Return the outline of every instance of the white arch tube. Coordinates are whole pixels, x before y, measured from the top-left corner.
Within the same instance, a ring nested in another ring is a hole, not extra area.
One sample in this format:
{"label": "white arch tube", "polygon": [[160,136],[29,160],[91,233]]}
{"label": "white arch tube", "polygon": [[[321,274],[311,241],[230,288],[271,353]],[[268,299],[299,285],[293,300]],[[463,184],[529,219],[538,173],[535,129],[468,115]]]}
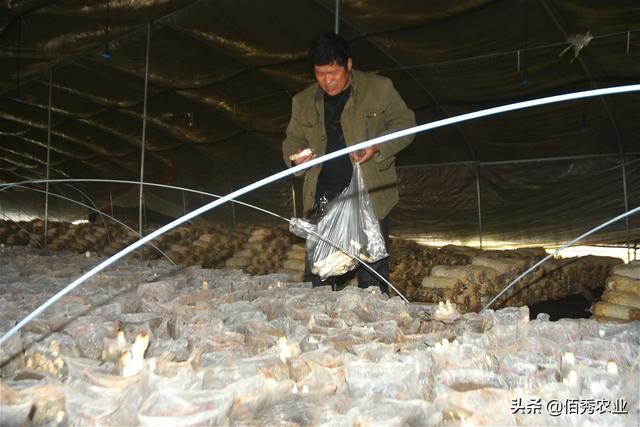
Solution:
{"label": "white arch tube", "polygon": [[167,224],[127,247],[88,271],[48,300],[14,326],[4,335],[0,339],[0,345],[30,321],[63,296],[92,276],[147,242],[185,222],[226,202],[285,177],[302,171],[331,159],[397,138],[448,125],[491,115],[543,105],[565,101],[627,92],[640,91],[640,84],[629,85],[584,91],[530,100],[482,110],[436,121],[395,132],[344,148],[282,171],[253,183],[207,204]]}
{"label": "white arch tube", "polygon": [[[138,232],[130,227],[124,223],[118,220],[112,216],[100,211],[96,208],[75,200],[59,194],[49,191],[45,194],[63,199],[81,206],[103,215],[112,220],[126,229],[136,234],[137,236],[142,237]],[[176,264],[169,256],[165,254],[162,250],[152,243],[150,243],[150,246],[155,249],[171,263],[175,266]],[[45,191],[40,189],[32,188],[23,185],[17,184],[12,184],[12,187],[21,188],[29,190],[38,192],[45,193]],[[49,183],[54,180],[48,180]],[[136,184],[140,184],[137,181]]]}
{"label": "white arch tube", "polygon": [[555,256],[568,247],[599,230],[617,221],[640,211],[640,206],[615,217],[599,225],[579,236],[539,261],[516,278],[492,299],[486,306],[482,308],[480,312],[484,311],[489,307],[514,285],[520,280],[545,262],[549,259]]}
{"label": "white arch tube", "polygon": [[[38,179],[19,182],[14,183],[0,184],[0,192],[13,187],[32,189],[21,184],[54,183],[74,181],[75,182],[98,182],[123,183],[139,185],[140,181],[117,180],[97,179],[52,179],[48,180],[42,179]],[[346,249],[329,240],[312,230],[307,230],[320,240],[343,252],[385,283],[399,295],[405,302],[409,303],[408,299],[395,287],[379,273],[359,258],[353,255]],[[166,188],[191,192],[218,198],[223,197],[212,193],[180,187],[163,184],[143,182],[143,185],[154,187]],[[232,200],[233,203],[237,203],[254,209],[281,219],[290,224],[291,220],[266,209],[237,200]],[[52,194],[61,197],[89,208],[110,218],[126,227],[135,233],[142,237],[139,233],[112,217],[81,203],[65,197],[51,193]],[[171,263],[175,264],[171,259],[158,248],[151,243],[151,246],[155,248],[167,258]],[[42,190],[33,189],[33,190],[42,192]]]}

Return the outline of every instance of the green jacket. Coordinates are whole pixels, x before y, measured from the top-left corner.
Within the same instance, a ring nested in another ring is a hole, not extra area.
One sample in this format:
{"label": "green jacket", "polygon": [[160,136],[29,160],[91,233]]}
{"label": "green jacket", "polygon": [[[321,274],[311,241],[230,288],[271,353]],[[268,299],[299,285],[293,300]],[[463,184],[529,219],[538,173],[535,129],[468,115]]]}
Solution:
{"label": "green jacket", "polygon": [[[370,73],[353,70],[350,97],[347,101],[341,116],[341,120],[346,145],[350,146],[373,138],[415,126],[415,115],[406,105],[394,87],[390,79]],[[291,162],[288,157],[299,149],[311,148],[318,156],[326,154],[326,136],[324,122],[324,93],[316,82],[293,97],[291,118],[286,131],[286,138],[283,142],[283,159],[290,168]],[[377,218],[382,220],[397,203],[399,199],[395,166],[395,155],[413,141],[412,135],[385,142],[377,147],[381,150],[370,160],[361,164],[363,175]],[[303,198],[303,208],[305,217],[310,213],[314,205],[317,182],[322,166],[318,165],[304,171]]]}

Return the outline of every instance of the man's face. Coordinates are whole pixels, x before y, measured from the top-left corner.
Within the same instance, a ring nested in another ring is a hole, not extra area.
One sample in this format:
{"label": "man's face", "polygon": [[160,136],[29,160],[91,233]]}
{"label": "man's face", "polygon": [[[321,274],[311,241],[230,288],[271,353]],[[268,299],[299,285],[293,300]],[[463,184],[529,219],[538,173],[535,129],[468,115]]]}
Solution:
{"label": "man's face", "polygon": [[352,61],[349,57],[346,68],[335,62],[328,65],[315,65],[314,67],[315,77],[319,85],[324,92],[331,96],[334,96],[340,93],[350,85],[352,77],[351,78]]}

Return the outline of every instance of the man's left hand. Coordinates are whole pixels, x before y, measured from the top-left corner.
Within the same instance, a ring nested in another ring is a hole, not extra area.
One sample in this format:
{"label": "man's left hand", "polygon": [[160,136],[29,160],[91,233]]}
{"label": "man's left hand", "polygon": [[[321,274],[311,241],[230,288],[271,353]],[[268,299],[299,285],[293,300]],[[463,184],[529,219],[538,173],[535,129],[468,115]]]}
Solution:
{"label": "man's left hand", "polygon": [[357,150],[351,153],[351,156],[354,162],[361,164],[366,162],[370,160],[379,150],[377,146],[372,146],[361,150]]}

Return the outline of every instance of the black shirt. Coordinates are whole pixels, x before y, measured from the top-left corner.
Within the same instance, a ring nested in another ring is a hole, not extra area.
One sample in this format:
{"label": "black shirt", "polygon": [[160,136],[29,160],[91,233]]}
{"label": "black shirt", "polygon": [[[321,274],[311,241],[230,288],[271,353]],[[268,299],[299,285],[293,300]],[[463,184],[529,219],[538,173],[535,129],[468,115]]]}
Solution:
{"label": "black shirt", "polygon": [[[331,96],[325,93],[324,98],[325,128],[327,139],[327,153],[333,152],[346,147],[343,130],[340,119],[345,105],[350,95],[350,86],[345,90],[336,96]],[[333,192],[340,192],[349,185],[351,179],[353,167],[348,155],[343,155],[339,157],[323,163],[318,182],[318,192],[328,191]]]}

